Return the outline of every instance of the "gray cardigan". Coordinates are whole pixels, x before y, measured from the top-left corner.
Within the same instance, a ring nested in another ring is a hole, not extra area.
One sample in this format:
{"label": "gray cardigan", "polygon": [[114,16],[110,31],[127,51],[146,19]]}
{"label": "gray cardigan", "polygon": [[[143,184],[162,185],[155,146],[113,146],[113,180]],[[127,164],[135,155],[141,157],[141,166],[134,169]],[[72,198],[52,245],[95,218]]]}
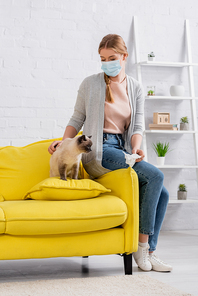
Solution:
{"label": "gray cardigan", "polygon": [[[82,162],[84,167],[91,177],[94,178],[98,177],[110,171],[101,165],[102,160],[103,144],[104,109],[104,106],[106,94],[106,85],[104,79],[104,72],[87,77],[84,79],[80,86],[73,114],[67,125],[68,126],[72,126],[79,132],[84,123],[83,134],[88,136],[92,136],[92,140],[93,144],[92,148],[92,152],[82,155]],[[132,150],[131,143],[131,138],[133,134],[138,134],[142,135],[143,129],[144,98],[142,88],[139,82],[126,74],[127,82],[127,90],[131,108],[131,122],[127,130],[124,132],[123,137],[125,141],[125,148],[130,154]]]}

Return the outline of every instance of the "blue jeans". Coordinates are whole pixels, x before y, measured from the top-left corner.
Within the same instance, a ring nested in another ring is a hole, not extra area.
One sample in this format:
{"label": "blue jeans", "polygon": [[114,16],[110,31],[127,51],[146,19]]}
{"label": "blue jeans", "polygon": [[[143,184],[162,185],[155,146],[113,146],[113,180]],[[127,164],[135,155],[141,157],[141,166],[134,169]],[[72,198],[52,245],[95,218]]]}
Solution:
{"label": "blue jeans", "polygon": [[[149,244],[150,248],[149,251],[154,251],[156,248],[159,234],[165,215],[168,203],[169,197],[169,193],[163,185],[164,176],[162,172],[154,166],[144,161],[136,162],[133,168],[138,175],[139,183],[139,217],[140,221],[139,232],[143,234],[149,235]],[[102,166],[110,170],[115,170],[123,168],[127,168],[130,166],[126,165],[124,152],[129,154],[124,148],[125,143],[120,134],[111,134],[103,133],[103,153]]]}

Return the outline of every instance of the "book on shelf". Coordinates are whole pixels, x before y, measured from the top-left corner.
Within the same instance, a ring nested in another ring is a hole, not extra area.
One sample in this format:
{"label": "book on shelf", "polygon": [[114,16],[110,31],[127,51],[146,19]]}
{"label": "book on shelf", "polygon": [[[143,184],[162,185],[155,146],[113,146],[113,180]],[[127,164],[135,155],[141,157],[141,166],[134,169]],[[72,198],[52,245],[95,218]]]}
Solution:
{"label": "book on shelf", "polygon": [[172,125],[174,124],[167,123],[165,124],[149,124],[150,131],[151,130],[178,130],[177,128]]}

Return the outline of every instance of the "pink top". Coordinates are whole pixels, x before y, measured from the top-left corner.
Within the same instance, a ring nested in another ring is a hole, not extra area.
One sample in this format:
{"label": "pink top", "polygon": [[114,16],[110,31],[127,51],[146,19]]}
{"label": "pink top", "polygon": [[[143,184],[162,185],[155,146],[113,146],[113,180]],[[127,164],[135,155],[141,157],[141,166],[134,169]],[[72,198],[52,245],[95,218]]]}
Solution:
{"label": "pink top", "polygon": [[110,81],[110,85],[114,101],[114,103],[111,103],[106,100],[105,99],[104,118],[104,126],[103,131],[104,133],[123,134],[124,132],[128,127],[130,123],[131,119],[131,109],[129,101],[127,92],[127,88],[126,77],[125,78],[121,83],[117,82]]}

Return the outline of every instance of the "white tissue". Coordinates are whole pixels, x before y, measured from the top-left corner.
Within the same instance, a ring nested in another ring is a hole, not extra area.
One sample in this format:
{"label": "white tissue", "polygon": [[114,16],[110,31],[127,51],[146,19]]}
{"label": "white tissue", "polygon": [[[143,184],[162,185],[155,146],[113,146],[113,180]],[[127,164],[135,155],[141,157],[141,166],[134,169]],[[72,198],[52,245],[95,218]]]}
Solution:
{"label": "white tissue", "polygon": [[137,154],[131,154],[133,155],[127,154],[124,152],[123,153],[125,154],[126,164],[127,164],[131,167],[133,167],[134,163],[135,165],[136,159],[142,158],[141,157],[141,156]]}

